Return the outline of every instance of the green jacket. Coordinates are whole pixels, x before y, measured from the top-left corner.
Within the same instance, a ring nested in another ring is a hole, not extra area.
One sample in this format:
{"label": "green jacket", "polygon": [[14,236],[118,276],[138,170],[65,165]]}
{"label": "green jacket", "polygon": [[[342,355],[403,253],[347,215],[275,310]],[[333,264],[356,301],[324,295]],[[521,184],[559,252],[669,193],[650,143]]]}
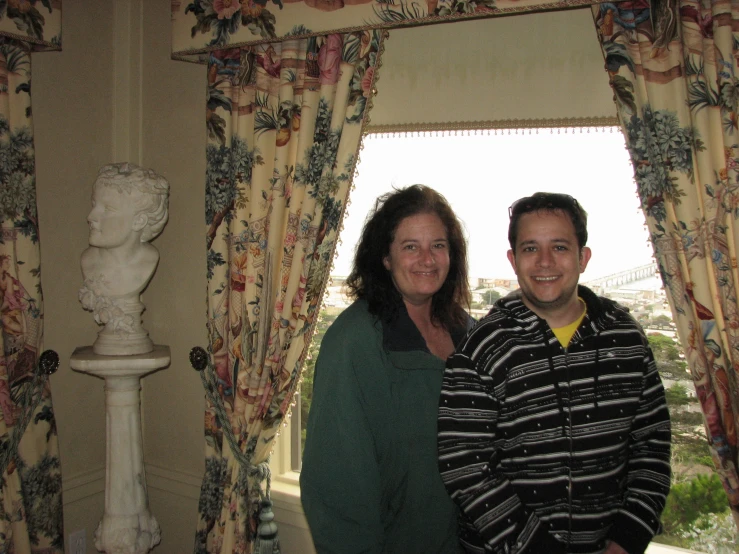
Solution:
{"label": "green jacket", "polygon": [[[368,313],[366,303],[360,300],[354,303],[337,318],[324,337],[315,370],[314,388],[300,478],[302,503],[318,553],[355,554],[359,553],[424,554],[462,552],[457,539],[457,510],[446,491],[438,471],[436,442],[438,403],[445,362],[429,352],[421,335],[404,309],[394,323],[385,326]],[[451,337],[457,343],[465,330],[461,329]]]}

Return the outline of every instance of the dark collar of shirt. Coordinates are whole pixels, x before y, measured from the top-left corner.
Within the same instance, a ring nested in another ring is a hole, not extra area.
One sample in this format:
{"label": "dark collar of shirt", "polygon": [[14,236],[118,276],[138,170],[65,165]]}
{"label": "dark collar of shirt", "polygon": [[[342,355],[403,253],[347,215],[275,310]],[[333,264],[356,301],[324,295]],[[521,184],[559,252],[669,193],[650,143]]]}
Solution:
{"label": "dark collar of shirt", "polygon": [[[390,322],[382,321],[383,339],[383,346],[388,351],[419,351],[430,352],[422,335],[410,317],[404,303],[398,308],[398,315]],[[469,327],[455,326],[450,333],[453,343],[456,346],[460,342]]]}

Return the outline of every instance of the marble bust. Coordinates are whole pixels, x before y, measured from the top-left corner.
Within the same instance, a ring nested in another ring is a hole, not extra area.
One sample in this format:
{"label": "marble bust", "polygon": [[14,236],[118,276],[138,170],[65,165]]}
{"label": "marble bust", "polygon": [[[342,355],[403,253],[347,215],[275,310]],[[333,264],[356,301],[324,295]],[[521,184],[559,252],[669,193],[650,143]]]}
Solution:
{"label": "marble bust", "polygon": [[85,309],[92,311],[96,322],[104,326],[93,346],[93,353],[103,355],[133,355],[151,352],[154,347],[141,322],[141,315],[145,307],[141,300],[141,294],[151,280],[159,261],[159,251],[148,242],[160,234],[168,219],[169,183],[154,171],[129,163],[116,163],[101,167],[93,187],[92,208],[87,218],[89,226],[89,247],[81,255],[83,285],[79,292],[79,299]]}

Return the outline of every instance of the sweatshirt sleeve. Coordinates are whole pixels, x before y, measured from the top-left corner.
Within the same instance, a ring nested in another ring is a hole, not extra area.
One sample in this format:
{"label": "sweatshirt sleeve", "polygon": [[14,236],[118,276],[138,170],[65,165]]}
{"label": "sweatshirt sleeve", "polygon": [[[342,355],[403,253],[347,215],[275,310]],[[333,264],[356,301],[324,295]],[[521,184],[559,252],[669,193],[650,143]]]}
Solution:
{"label": "sweatshirt sleeve", "polygon": [[660,517],[665,505],[670,486],[671,471],[670,460],[671,429],[669,415],[664,390],[653,355],[644,338],[646,352],[644,360],[645,374],[643,388],[637,412],[633,422],[630,437],[630,446],[631,454],[628,461],[627,487],[623,504],[609,533],[609,539],[617,543],[630,554],[642,554],[654,536],[660,532]]}
{"label": "sweatshirt sleeve", "polygon": [[[527,554],[553,554],[564,553],[565,546],[550,535],[533,511],[524,506],[510,482],[499,470],[499,459],[497,426],[499,402],[493,391],[492,377],[478,370],[475,362],[466,352],[474,352],[474,332],[462,349],[448,359],[441,390],[438,427],[438,449],[440,474],[448,492],[463,513],[463,520],[472,524],[476,533],[485,545],[485,552]],[[464,531],[459,536],[465,541]]]}
{"label": "sweatshirt sleeve", "polygon": [[314,388],[300,478],[301,498],[316,550],[319,554],[378,553],[382,551],[384,534],[381,519],[381,483],[370,425],[365,409],[365,395],[356,373],[357,369],[349,337],[332,326],[325,335],[315,369]]}

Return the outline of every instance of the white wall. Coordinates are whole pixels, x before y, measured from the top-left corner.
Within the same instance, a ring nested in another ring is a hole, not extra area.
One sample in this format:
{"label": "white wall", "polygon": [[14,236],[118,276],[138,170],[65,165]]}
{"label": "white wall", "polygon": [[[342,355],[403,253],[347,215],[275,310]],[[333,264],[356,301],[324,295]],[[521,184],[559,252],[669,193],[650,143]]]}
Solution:
{"label": "white wall", "polygon": [[92,535],[103,508],[105,449],[105,426],[102,381],[70,371],[68,360],[75,346],[89,344],[97,328],[89,315],[83,312],[76,297],[82,279],[78,263],[80,253],[86,246],[86,215],[89,210],[91,185],[98,168],[111,161],[113,128],[112,84],[113,78],[112,51],[112,13],[108,6],[96,2],[67,2],[63,18],[65,44],[63,52],[32,54],[32,98],[37,166],[37,191],[45,314],[45,347],[58,351],[61,362],[58,372],[51,377],[52,393],[59,436],[65,508],[65,532],[87,529],[88,552],[93,552]]}

